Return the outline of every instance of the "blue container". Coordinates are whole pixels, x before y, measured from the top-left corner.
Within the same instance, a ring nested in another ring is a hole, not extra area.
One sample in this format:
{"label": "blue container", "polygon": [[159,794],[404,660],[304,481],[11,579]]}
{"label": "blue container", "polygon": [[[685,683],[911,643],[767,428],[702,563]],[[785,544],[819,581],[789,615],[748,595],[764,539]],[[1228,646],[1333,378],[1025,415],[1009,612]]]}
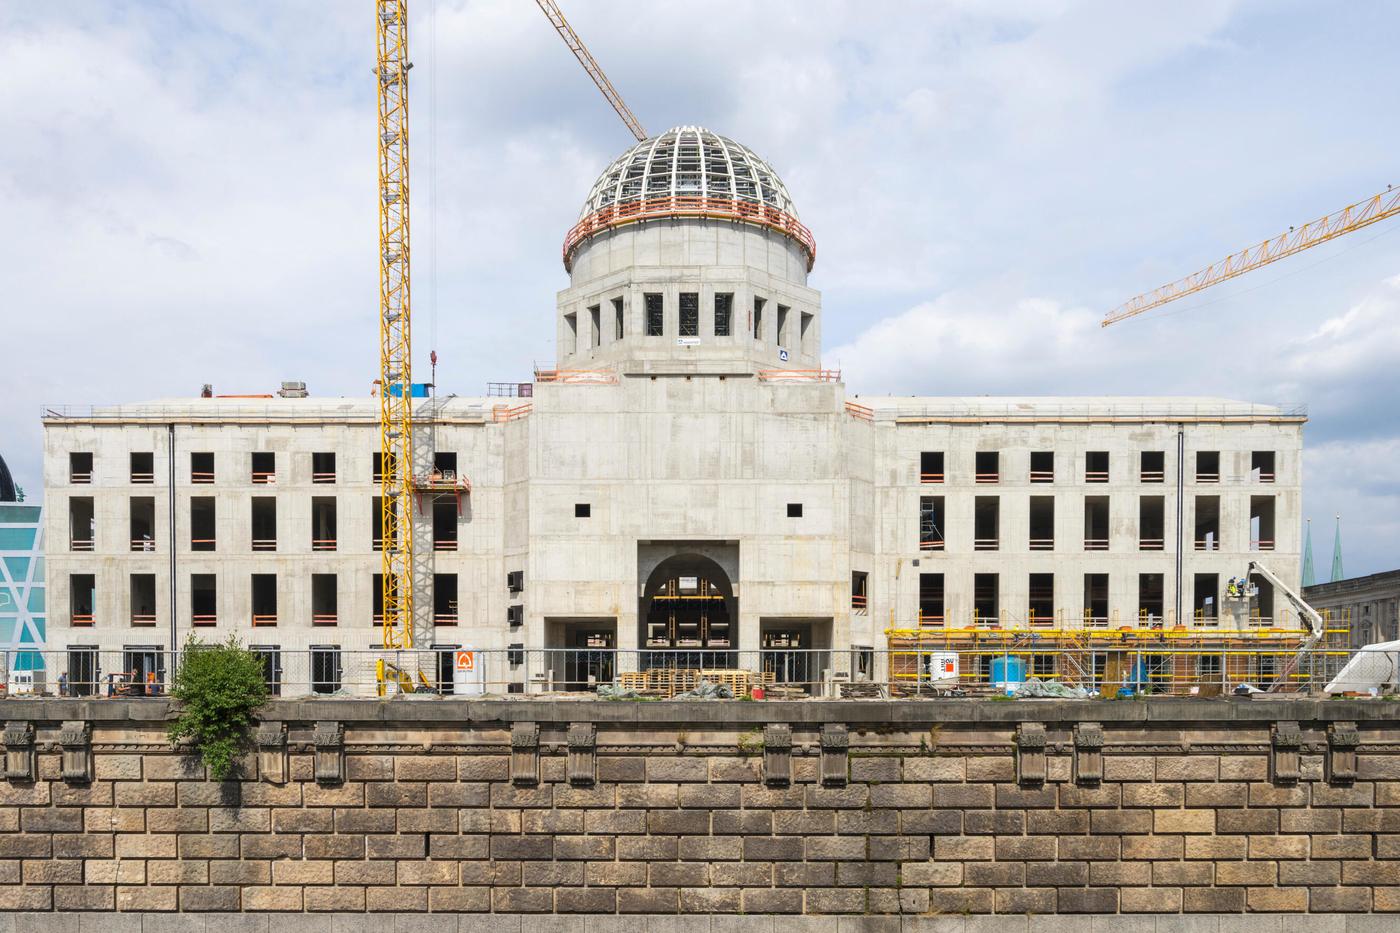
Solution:
{"label": "blue container", "polygon": [[[410,387],[410,398],[424,398],[428,397],[428,384],[424,383],[412,383]],[[399,383],[394,383],[390,385],[390,397],[402,397],[403,391],[403,386]]]}
{"label": "blue container", "polygon": [[1026,663],[1022,658],[1011,656],[1000,656],[992,658],[991,665],[991,679],[994,686],[1010,691],[1026,681]]}

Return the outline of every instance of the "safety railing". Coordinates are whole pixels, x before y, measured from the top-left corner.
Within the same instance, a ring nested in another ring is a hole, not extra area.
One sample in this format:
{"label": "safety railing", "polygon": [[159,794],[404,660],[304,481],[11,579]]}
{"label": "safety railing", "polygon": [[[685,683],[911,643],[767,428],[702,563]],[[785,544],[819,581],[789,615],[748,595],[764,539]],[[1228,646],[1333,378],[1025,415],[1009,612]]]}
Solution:
{"label": "safety railing", "polygon": [[148,485],[154,483],[154,474],[151,472],[136,472],[134,471],[130,473],[130,483],[134,485]]}
{"label": "safety railing", "polygon": [[999,549],[999,538],[994,537],[988,538],[974,538],[974,551],[995,551]]}
{"label": "safety railing", "polygon": [[130,551],[135,552],[154,552],[156,549],[156,542],[152,539],[148,537],[142,538],[134,538],[130,540]]}
{"label": "safety railing", "polygon": [[330,472],[312,472],[312,484],[334,484],[336,481],[336,473],[332,471]]}
{"label": "safety railing", "polygon": [[194,614],[191,618],[191,624],[196,627],[211,627],[216,626],[218,621],[216,613],[205,613],[203,614]]}
{"label": "safety railing", "polygon": [[1028,547],[1030,551],[1054,551],[1054,537],[1050,538],[1029,538]]}
{"label": "safety railing", "polygon": [[318,552],[332,552],[337,550],[338,542],[338,538],[330,538],[326,539],[312,539],[312,550]]}
{"label": "safety railing", "polygon": [[433,543],[433,550],[440,552],[449,552],[456,551],[458,547],[458,543],[456,538],[434,538]]}
{"label": "safety railing", "polygon": [[999,482],[999,472],[995,471],[991,472],[977,472],[975,475],[975,482],[978,484],[993,484]]}
{"label": "safety railing", "polygon": [[253,627],[272,627],[277,625],[278,618],[276,614],[255,614],[251,615],[251,623]]}
{"label": "safety railing", "polygon": [[338,623],[338,612],[313,612],[312,617],[312,622],[313,626],[336,626]]}
{"label": "safety railing", "polygon": [[1109,538],[1097,538],[1085,537],[1083,544],[1083,550],[1088,551],[1105,551],[1109,549]]}
{"label": "safety railing", "polygon": [[192,471],[190,475],[190,482],[197,485],[212,484],[215,482],[215,473],[203,471]]}
{"label": "safety railing", "polygon": [[612,385],[617,384],[619,380],[616,372],[608,370],[557,369],[536,369],[534,374],[536,383],[556,383],[590,385]]}
{"label": "safety railing", "polygon": [[1220,543],[1218,539],[1212,538],[1195,539],[1193,548],[1197,551],[1218,551]]}
{"label": "safety railing", "polygon": [[251,483],[257,485],[272,484],[276,484],[276,475],[275,471],[255,471],[251,473]]}
{"label": "safety railing", "polygon": [[1033,484],[1050,484],[1054,482],[1054,470],[1032,470],[1029,474],[1029,482]]}
{"label": "safety railing", "polygon": [[435,626],[444,627],[457,626],[459,620],[458,613],[454,611],[452,612],[443,612],[439,613],[435,612],[433,616],[433,622]]}
{"label": "safety railing", "polygon": [[157,618],[155,613],[133,613],[130,622],[132,626],[140,627],[141,626],[154,626],[157,622]]}
{"label": "safety railing", "polygon": [[79,538],[70,538],[70,551],[81,552],[89,552],[94,550],[94,539],[90,538],[81,539]]}
{"label": "safety railing", "polygon": [[1139,538],[1139,551],[1160,551],[1164,549],[1164,538]]}
{"label": "safety railing", "polygon": [[1252,539],[1250,545],[1250,551],[1273,551],[1275,548],[1275,542],[1270,539]]}
{"label": "safety railing", "polygon": [[70,615],[70,625],[74,627],[86,627],[95,625],[93,613],[79,613],[75,612]]}
{"label": "safety railing", "polygon": [[[1113,696],[1121,693],[1220,694],[1244,682],[1265,690],[1321,690],[1359,651],[1321,648],[1299,655],[1299,638],[1264,637],[1264,621],[1253,640],[1181,642],[1162,632],[1149,632],[1129,643],[1108,640],[1115,635],[1108,617],[1092,616],[1083,640],[1067,642],[1039,625],[1037,637],[1014,640],[989,617],[976,641],[932,624],[922,627],[920,637],[882,649],[847,650],[774,647],[715,649],[614,649],[610,648],[480,649],[447,645],[405,650],[351,650],[328,644],[306,649],[285,649],[265,641],[248,649],[262,659],[270,691],[284,697],[393,695],[401,692],[498,697],[559,693],[667,700],[687,696],[784,699],[905,696],[917,692],[1016,693],[1035,680],[1051,680],[1089,695]],[[65,650],[8,650],[0,653],[5,685],[12,671],[33,672],[33,692],[51,695],[118,697],[161,696],[184,654],[155,645],[117,650],[76,647]],[[1393,652],[1376,651],[1376,668],[1393,682]],[[392,677],[380,680],[381,665]],[[1365,682],[1349,688],[1365,691]]]}
{"label": "safety railing", "polygon": [[758,377],[761,381],[772,382],[839,382],[841,378],[841,370],[818,369],[798,370],[771,369],[758,371]]}
{"label": "safety railing", "polygon": [[525,403],[515,406],[497,405],[492,407],[492,421],[498,423],[503,423],[517,420],[529,416],[532,411],[532,403]]}
{"label": "safety railing", "polygon": [[931,551],[935,550],[940,551],[945,549],[945,541],[941,538],[921,538],[919,542],[919,549],[922,551]]}
{"label": "safety railing", "polygon": [[212,552],[216,550],[216,538],[191,538],[191,550],[197,552]]}
{"label": "safety railing", "polygon": [[1275,474],[1272,472],[1259,472],[1257,482],[1264,484],[1273,484],[1275,481]]}
{"label": "safety railing", "polygon": [[[845,403],[845,409],[848,414],[860,420],[869,422],[873,422],[874,418],[874,412],[871,408],[849,401]],[[941,479],[936,481],[941,483]]]}
{"label": "safety railing", "polygon": [[918,618],[918,626],[920,630],[940,630],[944,628],[945,622],[945,617],[943,613],[932,613],[920,611]]}
{"label": "safety railing", "polygon": [[945,480],[945,474],[941,472],[935,473],[920,473],[920,484],[942,484]]}
{"label": "safety railing", "polygon": [[255,538],[251,540],[251,549],[256,552],[275,552],[277,549],[277,542],[275,538],[269,539],[263,539]]}
{"label": "safety railing", "polygon": [[1197,471],[1195,474],[1195,482],[1198,484],[1218,484],[1220,480],[1220,476],[1218,472],[1205,472]]}
{"label": "safety railing", "polygon": [[1086,471],[1084,481],[1089,484],[1101,484],[1109,482],[1109,472],[1106,470],[1096,470],[1092,471]]}
{"label": "safety railing", "polygon": [[92,475],[91,471],[70,471],[70,476],[69,480],[70,484],[79,485],[84,485],[91,484],[92,479]]}
{"label": "safety railing", "polygon": [[619,202],[603,207],[580,220],[566,235],[562,249],[562,257],[567,272],[571,270],[573,253],[585,240],[607,229],[653,219],[668,219],[686,217],[701,217],[734,220],[774,230],[793,238],[807,254],[809,272],[815,260],[816,244],[810,230],[791,215],[775,207],[759,202],[731,198],[672,195]]}
{"label": "safety railing", "polygon": [[1164,483],[1165,473],[1161,470],[1144,470],[1140,472],[1140,482],[1150,484]]}
{"label": "safety railing", "polygon": [[867,611],[868,607],[868,597],[864,594],[852,594],[851,599],[851,608],[858,613],[863,613]]}

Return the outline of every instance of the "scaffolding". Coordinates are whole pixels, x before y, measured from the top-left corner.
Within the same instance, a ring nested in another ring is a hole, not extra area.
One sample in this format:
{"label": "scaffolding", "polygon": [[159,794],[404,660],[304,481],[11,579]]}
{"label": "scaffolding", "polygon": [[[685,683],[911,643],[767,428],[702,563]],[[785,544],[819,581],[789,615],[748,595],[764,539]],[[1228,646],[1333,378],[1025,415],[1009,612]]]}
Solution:
{"label": "scaffolding", "polygon": [[994,616],[972,616],[949,625],[943,616],[921,615],[914,626],[886,628],[890,684],[916,690],[928,679],[926,658],[936,655],[958,655],[957,686],[970,691],[997,689],[993,661],[1003,659],[1002,671],[1015,664],[1026,680],[1050,680],[1106,695],[1124,688],[1136,692],[1194,695],[1228,692],[1243,682],[1268,691],[1313,690],[1333,678],[1350,655],[1350,612],[1324,612],[1324,637],[1310,650],[1303,650],[1307,631],[1286,613],[1274,620],[1251,615],[1243,626],[1228,626],[1223,619],[1193,618],[1191,626],[1176,624],[1173,618],[1142,616],[1131,625],[1119,624],[1118,616],[1076,618],[1062,609],[1050,620],[1012,620],[1004,612]]}

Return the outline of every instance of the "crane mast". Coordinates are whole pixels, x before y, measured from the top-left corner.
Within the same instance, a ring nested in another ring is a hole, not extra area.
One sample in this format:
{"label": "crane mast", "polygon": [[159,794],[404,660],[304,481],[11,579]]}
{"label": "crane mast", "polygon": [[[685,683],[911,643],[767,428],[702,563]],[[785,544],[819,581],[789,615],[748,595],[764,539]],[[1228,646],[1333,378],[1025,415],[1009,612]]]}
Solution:
{"label": "crane mast", "polygon": [[380,530],[382,561],[383,648],[413,648],[413,624],[412,401],[410,322],[408,97],[407,0],[376,0],[377,40],[379,230],[380,342]]}

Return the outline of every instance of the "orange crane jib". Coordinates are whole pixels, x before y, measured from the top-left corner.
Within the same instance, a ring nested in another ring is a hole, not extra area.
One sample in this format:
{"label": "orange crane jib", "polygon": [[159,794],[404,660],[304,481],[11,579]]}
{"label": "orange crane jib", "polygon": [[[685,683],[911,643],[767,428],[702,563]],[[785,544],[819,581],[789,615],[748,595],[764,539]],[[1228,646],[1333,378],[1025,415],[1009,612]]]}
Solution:
{"label": "orange crane jib", "polygon": [[599,89],[639,142],[645,140],[647,135],[641,124],[625,103],[580,38],[567,21],[554,0],[537,0],[538,5]]}
{"label": "orange crane jib", "polygon": [[1106,327],[1119,321],[1145,313],[1168,303],[1346,234],[1374,224],[1400,213],[1400,190],[1389,186],[1387,191],[1351,205],[1253,246],[1227,256],[1222,260],[1177,281],[1133,298],[1105,316],[1100,326]]}

